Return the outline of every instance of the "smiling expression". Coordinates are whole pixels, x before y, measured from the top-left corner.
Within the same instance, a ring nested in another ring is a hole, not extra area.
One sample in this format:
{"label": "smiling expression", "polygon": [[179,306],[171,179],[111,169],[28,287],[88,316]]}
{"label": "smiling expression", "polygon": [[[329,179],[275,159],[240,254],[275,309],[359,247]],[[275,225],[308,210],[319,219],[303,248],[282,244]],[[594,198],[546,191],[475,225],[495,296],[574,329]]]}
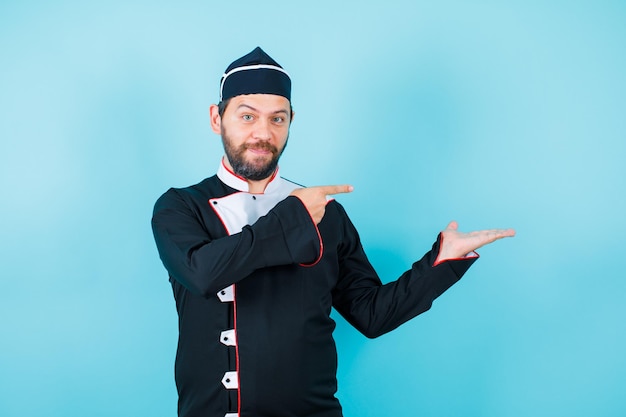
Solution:
{"label": "smiling expression", "polygon": [[286,146],[289,134],[289,128],[292,117],[290,102],[285,98],[281,96],[266,94],[239,95],[231,98],[221,118],[217,112],[217,106],[211,106],[211,120],[213,130],[221,135],[226,155],[227,163],[235,174],[249,181],[259,181],[270,177],[276,169],[280,157]]}

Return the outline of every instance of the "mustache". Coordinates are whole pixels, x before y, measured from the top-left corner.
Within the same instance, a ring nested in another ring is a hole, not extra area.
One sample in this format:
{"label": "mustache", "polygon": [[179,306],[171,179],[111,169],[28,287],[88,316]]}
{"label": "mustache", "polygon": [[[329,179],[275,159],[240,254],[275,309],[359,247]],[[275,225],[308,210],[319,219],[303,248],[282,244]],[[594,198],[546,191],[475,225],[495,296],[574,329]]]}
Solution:
{"label": "mustache", "polygon": [[275,154],[278,152],[278,148],[268,142],[255,142],[253,143],[246,143],[241,146],[242,150],[252,149],[253,150],[260,150],[269,151]]}

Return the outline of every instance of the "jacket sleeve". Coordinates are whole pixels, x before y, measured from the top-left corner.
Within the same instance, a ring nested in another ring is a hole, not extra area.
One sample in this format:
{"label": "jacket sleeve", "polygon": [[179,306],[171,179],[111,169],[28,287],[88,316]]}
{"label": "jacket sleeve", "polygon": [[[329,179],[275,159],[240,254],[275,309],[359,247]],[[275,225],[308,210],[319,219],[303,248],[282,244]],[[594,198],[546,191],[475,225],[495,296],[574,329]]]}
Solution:
{"label": "jacket sleeve", "polygon": [[395,281],[383,284],[365,255],[357,232],[344,211],[345,222],[343,242],[340,249],[340,275],[338,283],[333,293],[333,303],[338,312],[359,331],[369,338],[377,337],[391,331],[412,318],[430,309],[434,300],[460,279],[478,256],[444,261],[434,266],[438,254],[441,241],[441,233],[431,250]]}
{"label": "jacket sleeve", "polygon": [[213,295],[222,289],[241,280],[256,270],[264,267],[314,261],[320,254],[320,240],[317,228],[306,209],[297,197],[288,197],[279,203],[266,215],[260,218],[252,225],[245,226],[241,232],[228,236],[216,238],[209,234],[196,207],[175,189],[170,189],[156,202],[152,219],[152,228],[160,258],[171,277],[193,292],[207,297]]}

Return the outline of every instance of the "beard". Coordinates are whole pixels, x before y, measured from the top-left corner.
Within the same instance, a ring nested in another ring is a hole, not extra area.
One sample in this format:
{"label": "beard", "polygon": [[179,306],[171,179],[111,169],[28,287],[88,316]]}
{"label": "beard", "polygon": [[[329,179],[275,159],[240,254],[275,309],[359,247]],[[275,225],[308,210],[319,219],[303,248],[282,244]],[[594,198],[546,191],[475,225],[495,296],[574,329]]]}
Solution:
{"label": "beard", "polygon": [[[285,145],[280,149],[267,142],[245,143],[237,147],[233,145],[224,128],[222,127],[221,137],[226,156],[235,174],[247,180],[258,181],[268,178],[274,173],[278,165],[279,158],[286,147],[287,141],[285,141]],[[262,150],[271,152],[271,157],[268,161],[267,156],[258,156],[250,159],[246,159],[246,152],[248,149],[257,150]]]}

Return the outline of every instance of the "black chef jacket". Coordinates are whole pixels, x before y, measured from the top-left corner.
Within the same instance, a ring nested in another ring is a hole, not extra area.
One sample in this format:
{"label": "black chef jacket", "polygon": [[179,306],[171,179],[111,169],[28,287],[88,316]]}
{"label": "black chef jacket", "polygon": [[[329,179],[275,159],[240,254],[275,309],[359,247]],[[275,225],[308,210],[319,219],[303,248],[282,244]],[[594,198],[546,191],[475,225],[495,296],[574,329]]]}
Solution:
{"label": "black chef jacket", "polygon": [[175,369],[175,375],[179,398],[178,412],[180,417],[342,417],[340,404],[335,397],[337,360],[335,344],[332,335],[335,325],[330,316],[332,306],[350,323],[367,337],[378,337],[430,308],[434,299],[459,280],[478,255],[435,264],[441,236],[427,254],[394,282],[383,285],[365,255],[356,230],[341,205],[333,200],[328,202],[323,220],[317,226],[300,200],[289,193],[299,186],[275,174],[262,194],[249,194],[247,182],[228,170],[222,163],[216,175],[187,188],[169,190],[157,200],[154,210],[152,224],[158,251],[170,277],[179,317],[179,337]]}

